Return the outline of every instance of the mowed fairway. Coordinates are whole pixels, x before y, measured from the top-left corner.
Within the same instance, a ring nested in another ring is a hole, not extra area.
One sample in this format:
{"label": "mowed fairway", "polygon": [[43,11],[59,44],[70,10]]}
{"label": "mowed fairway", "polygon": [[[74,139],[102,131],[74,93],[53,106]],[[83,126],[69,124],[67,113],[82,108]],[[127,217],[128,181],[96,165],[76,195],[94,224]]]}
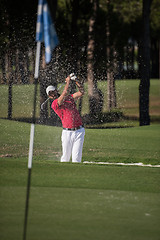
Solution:
{"label": "mowed fairway", "polygon": [[[72,164],[59,163],[59,159],[61,154],[61,140],[60,142],[61,129],[59,128],[36,125],[34,155],[31,182],[27,236],[28,240],[83,240],[100,239],[153,240],[158,240],[160,235],[160,168],[115,166]],[[26,196],[27,176],[28,172],[27,167],[27,160],[29,140],[30,124],[4,120],[0,120],[0,124],[1,136],[0,141],[1,145],[0,172],[0,239],[5,240],[18,239],[23,239],[23,228]],[[125,129],[112,129],[96,130],[86,129],[86,134],[84,148],[83,161],[138,162],[156,164],[160,164],[159,133],[159,124],[154,126]]]}

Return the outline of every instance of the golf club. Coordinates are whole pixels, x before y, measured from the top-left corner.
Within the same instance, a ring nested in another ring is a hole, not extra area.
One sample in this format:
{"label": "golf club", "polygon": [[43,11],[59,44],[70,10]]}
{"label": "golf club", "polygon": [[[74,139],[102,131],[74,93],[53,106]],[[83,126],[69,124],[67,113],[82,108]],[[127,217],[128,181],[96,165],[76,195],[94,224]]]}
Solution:
{"label": "golf club", "polygon": [[44,105],[47,103],[50,98],[47,98],[41,105],[41,110],[43,110],[44,109]]}

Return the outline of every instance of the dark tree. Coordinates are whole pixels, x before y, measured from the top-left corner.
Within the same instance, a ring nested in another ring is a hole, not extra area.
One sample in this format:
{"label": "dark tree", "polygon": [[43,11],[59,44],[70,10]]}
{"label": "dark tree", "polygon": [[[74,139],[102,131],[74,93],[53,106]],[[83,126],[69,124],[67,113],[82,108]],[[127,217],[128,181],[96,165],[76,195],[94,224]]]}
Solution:
{"label": "dark tree", "polygon": [[106,47],[107,59],[107,89],[108,107],[108,111],[110,111],[115,108],[116,108],[116,91],[115,87],[114,70],[114,61],[115,63],[114,54],[114,47],[112,42],[110,38],[110,26],[112,10],[112,7],[110,3],[110,0],[108,0],[107,4],[108,6],[108,11],[106,25],[106,33],[107,43]]}
{"label": "dark tree", "polygon": [[91,16],[89,20],[89,28],[88,37],[87,56],[87,72],[88,88],[89,106],[90,116],[92,119],[93,120],[97,118],[97,115],[101,113],[102,112],[103,102],[103,97],[102,92],[98,89],[97,84],[94,73],[94,63],[95,43],[95,29],[97,17],[98,7],[99,9],[99,0],[91,0],[92,8]]}
{"label": "dark tree", "polygon": [[141,76],[139,88],[139,104],[140,122],[140,126],[146,125],[150,125],[149,106],[149,99],[150,79],[150,12],[151,4],[152,0],[143,0],[143,28],[142,47],[142,52],[141,71]]}
{"label": "dark tree", "polygon": [[[70,3],[72,3],[72,12],[71,29],[71,44],[70,49],[71,47],[70,54],[70,58],[69,56],[70,62],[71,67],[72,65],[72,72],[75,72],[77,75],[78,69],[78,37],[78,27],[77,25],[79,13],[79,0],[74,0]],[[73,82],[71,82],[71,93],[74,93],[76,88],[76,84]],[[74,58],[74,63],[73,61]]]}

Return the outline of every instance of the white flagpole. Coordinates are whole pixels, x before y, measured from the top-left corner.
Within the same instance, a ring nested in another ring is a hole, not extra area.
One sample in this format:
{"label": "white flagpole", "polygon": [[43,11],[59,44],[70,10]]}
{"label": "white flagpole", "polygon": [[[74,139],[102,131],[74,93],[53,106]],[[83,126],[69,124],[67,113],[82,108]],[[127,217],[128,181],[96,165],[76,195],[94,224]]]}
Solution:
{"label": "white flagpole", "polygon": [[[35,117],[36,111],[36,103],[37,87],[37,83],[39,75],[39,69],[40,57],[41,43],[39,40],[37,43],[36,55],[35,66],[35,72],[34,76],[35,80],[35,86],[34,103],[33,119],[33,123],[31,124],[30,137],[29,153],[28,166],[32,166],[33,151],[34,135],[34,129],[35,121],[36,115]],[[30,161],[30,165],[29,163]]]}
{"label": "white flagpole", "polygon": [[28,162],[28,169],[31,169],[32,168],[32,164],[33,150],[34,140],[34,136],[35,124],[31,124],[30,137],[29,153]]}
{"label": "white flagpole", "polygon": [[35,80],[35,85],[34,102],[33,120],[33,121],[31,125],[30,134],[29,154],[28,159],[28,177],[27,192],[26,199],[25,216],[24,225],[23,240],[26,240],[27,224],[28,213],[29,203],[30,185],[31,180],[31,176],[32,162],[33,154],[34,136],[35,128],[36,110],[36,103],[37,87],[37,83],[39,75],[39,69],[40,57],[41,43],[39,40],[37,43],[36,55],[35,66],[35,72],[34,76]]}
{"label": "white flagpole", "polygon": [[[50,15],[50,13],[47,6],[47,1],[39,0],[38,6],[37,17],[36,36],[37,46],[36,53],[35,68],[35,72],[34,76],[35,82],[34,102],[33,116],[30,133],[29,155],[28,158],[28,184],[27,189],[26,206],[25,213],[24,232],[23,239],[25,240],[26,238],[27,222],[28,212],[29,200],[30,186],[31,176],[32,162],[33,154],[34,136],[35,127],[36,117],[36,103],[37,89],[39,73],[40,58],[41,46],[41,41],[43,41],[42,35],[43,30],[42,25],[43,27],[43,21],[42,17],[44,17],[45,20],[48,19],[44,24],[48,26],[50,23],[49,19],[51,18]],[[52,26],[52,39],[54,36],[54,45],[56,46],[58,43],[58,39],[55,32],[53,24],[48,27],[51,28]],[[45,44],[45,46],[49,47],[49,49],[53,50],[50,45],[50,41],[47,40]],[[46,57],[47,61],[49,62],[51,58],[51,54],[48,54],[50,55]],[[47,18],[43,16],[43,13],[46,17],[47,15]],[[48,32],[45,34],[49,34]],[[45,4],[45,9],[44,7]],[[56,41],[55,39],[56,37]]]}
{"label": "white flagpole", "polygon": [[39,40],[37,43],[36,55],[35,68],[35,76],[34,74],[35,79],[38,79],[39,75],[39,69],[40,57],[41,43]]}

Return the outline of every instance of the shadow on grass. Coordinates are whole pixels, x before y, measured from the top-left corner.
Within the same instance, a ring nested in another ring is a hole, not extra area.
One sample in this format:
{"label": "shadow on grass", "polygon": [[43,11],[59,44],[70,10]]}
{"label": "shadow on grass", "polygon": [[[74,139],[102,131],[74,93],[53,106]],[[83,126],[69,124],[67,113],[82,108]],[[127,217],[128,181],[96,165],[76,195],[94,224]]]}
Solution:
{"label": "shadow on grass", "polygon": [[[97,129],[103,129],[120,128],[124,128],[133,127],[133,125],[125,125],[125,126],[121,123],[125,121],[125,120],[129,120],[131,119],[126,119],[126,115],[125,117],[122,112],[118,111],[111,111],[113,112],[100,113],[96,115],[88,114],[87,114],[82,117],[83,119],[83,121],[86,126],[86,128]],[[112,126],[105,126],[103,125],[108,123],[108,124],[112,123]],[[134,120],[138,120],[136,117]],[[119,125],[116,124],[119,123]]]}

